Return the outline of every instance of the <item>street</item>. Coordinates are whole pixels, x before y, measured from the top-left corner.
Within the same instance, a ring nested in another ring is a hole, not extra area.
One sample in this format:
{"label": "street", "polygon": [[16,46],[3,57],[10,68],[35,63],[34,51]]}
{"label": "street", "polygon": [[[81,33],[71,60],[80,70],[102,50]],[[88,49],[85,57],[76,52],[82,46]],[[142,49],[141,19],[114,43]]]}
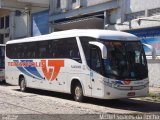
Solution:
{"label": "street", "polygon": [[155,103],[142,101],[133,99],[113,100],[102,100],[90,98],[86,98],[86,99],[85,103],[80,103],[73,101],[71,96],[66,94],[59,93],[47,91],[32,89],[28,89],[27,92],[23,93],[19,91],[19,87],[17,86],[13,86],[2,84],[4,85],[0,85],[0,114],[95,114],[116,113],[124,114],[143,113],[159,113],[160,111],[160,103]]}

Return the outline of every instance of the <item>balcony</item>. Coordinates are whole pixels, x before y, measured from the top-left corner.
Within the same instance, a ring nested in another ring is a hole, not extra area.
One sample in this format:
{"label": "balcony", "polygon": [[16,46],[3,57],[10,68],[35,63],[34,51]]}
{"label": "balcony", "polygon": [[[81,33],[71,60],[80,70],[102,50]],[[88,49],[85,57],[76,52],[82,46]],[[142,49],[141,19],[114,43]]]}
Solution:
{"label": "balcony", "polygon": [[44,8],[42,9],[48,8],[49,4],[49,0],[44,0],[46,1],[42,0],[0,0],[0,8],[12,10],[22,10],[26,8],[26,7],[30,7],[33,11],[35,9],[39,9]]}

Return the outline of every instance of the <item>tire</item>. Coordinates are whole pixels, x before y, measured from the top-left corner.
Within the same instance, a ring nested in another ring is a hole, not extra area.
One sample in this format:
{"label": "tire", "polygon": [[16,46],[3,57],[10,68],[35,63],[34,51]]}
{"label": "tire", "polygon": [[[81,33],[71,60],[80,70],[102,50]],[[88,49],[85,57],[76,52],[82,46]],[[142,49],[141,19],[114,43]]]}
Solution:
{"label": "tire", "polygon": [[4,80],[1,81],[2,84],[6,84],[6,81]]}
{"label": "tire", "polygon": [[3,80],[2,83],[5,84],[6,84],[6,80]]}
{"label": "tire", "polygon": [[79,84],[76,84],[73,91],[74,99],[74,100],[78,102],[82,102],[84,99],[82,86],[78,83]]}
{"label": "tire", "polygon": [[21,77],[20,80],[20,90],[21,92],[25,92],[26,90],[26,83],[24,77]]}

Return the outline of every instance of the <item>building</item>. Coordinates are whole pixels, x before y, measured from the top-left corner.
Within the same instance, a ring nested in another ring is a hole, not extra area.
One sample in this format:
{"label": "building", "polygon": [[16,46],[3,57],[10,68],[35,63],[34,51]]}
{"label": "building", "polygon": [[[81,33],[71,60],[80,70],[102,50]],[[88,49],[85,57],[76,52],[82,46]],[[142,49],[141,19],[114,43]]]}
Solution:
{"label": "building", "polygon": [[[52,26],[52,31],[56,31],[70,29],[81,28],[91,28],[104,29],[104,27],[109,21],[109,12],[112,12],[114,18],[115,14],[114,10],[118,9],[120,2],[116,0],[50,0],[50,22],[52,23],[53,27]],[[115,19],[114,19],[115,21],[113,22],[117,22],[119,20]]]}
{"label": "building", "polygon": [[[49,21],[48,23],[48,10],[49,1],[47,0],[43,1],[45,0],[1,0],[0,3],[0,43],[6,43],[6,41],[10,40],[15,39],[32,36],[39,34],[37,33],[41,34],[40,33],[37,29],[39,23],[37,22],[36,24],[37,17],[41,17],[42,15],[46,15],[46,13],[47,13],[47,17],[46,21],[48,25]],[[45,23],[40,23],[43,24]],[[45,12],[46,10],[47,12]],[[49,29],[49,25],[48,28]],[[47,31],[49,32],[49,30]]]}

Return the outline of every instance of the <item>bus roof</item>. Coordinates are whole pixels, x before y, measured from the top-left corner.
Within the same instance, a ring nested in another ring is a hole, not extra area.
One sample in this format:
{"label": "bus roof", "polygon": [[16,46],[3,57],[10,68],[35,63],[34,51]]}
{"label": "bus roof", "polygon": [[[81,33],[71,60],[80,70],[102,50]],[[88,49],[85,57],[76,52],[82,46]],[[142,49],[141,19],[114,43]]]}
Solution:
{"label": "bus roof", "polygon": [[138,41],[139,39],[138,37],[132,34],[124,32],[108,30],[89,29],[72,29],[74,30],[69,30],[57,32],[49,33],[51,34],[44,35],[33,37],[26,38],[14,40],[8,41],[7,44],[18,43],[23,42],[27,42],[43,40],[55,39],[59,39],[73,37],[91,37],[99,39],[110,40],[115,40],[132,41]]}

